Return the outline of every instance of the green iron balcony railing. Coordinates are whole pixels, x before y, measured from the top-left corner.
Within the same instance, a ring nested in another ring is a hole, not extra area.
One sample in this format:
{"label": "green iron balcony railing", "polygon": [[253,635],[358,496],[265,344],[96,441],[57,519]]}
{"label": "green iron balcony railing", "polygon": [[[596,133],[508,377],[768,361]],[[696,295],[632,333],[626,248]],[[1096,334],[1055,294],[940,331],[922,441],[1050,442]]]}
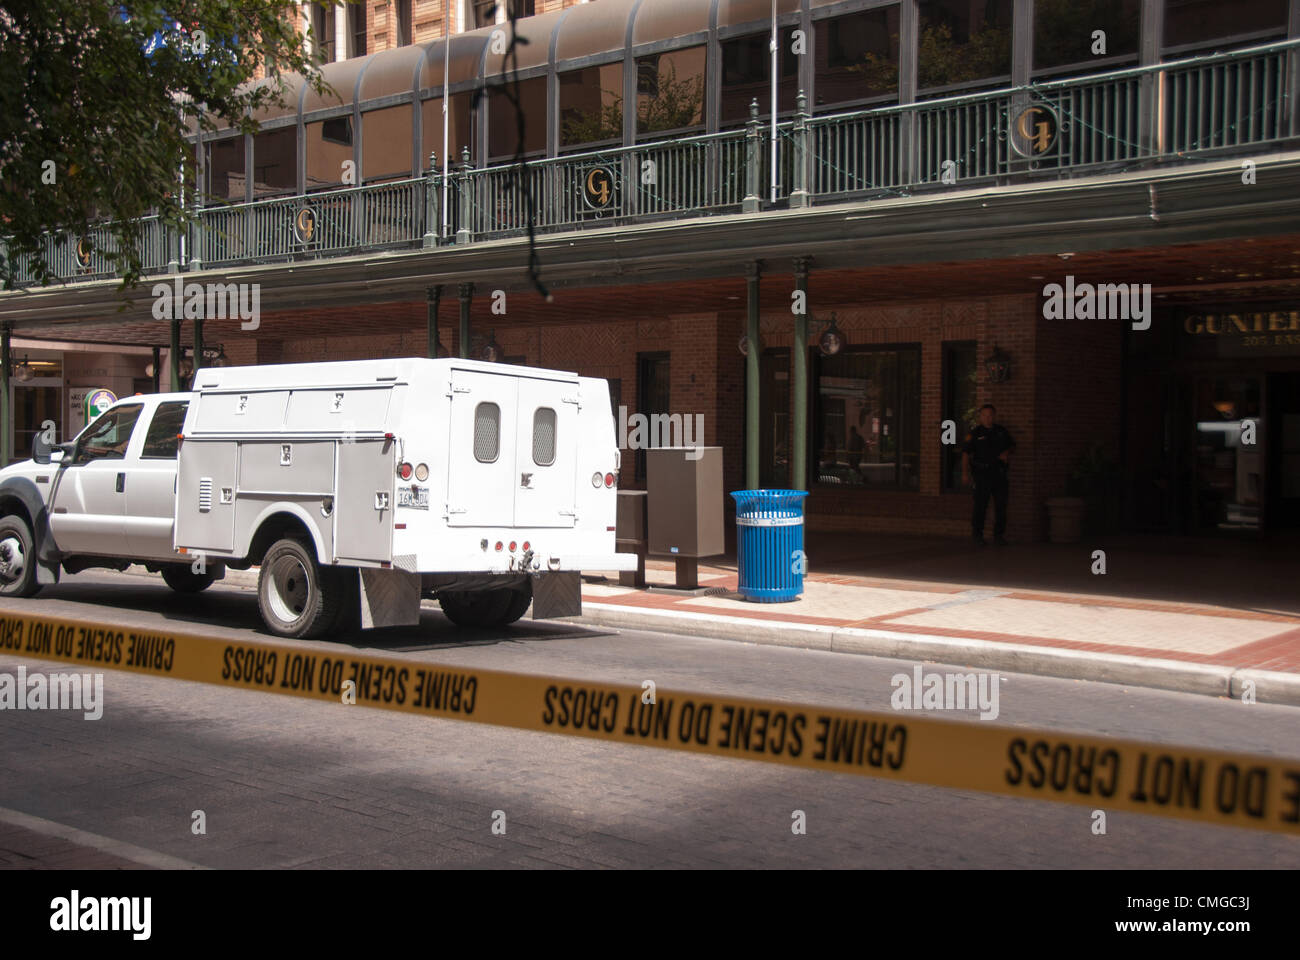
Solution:
{"label": "green iron balcony railing", "polygon": [[[184,236],[149,217],[138,228],[145,273],[358,255],[372,251],[457,245],[521,235],[531,226],[536,233],[600,229],[629,222],[824,204],[978,185],[1076,177],[1152,165],[1194,162],[1219,154],[1248,153],[1300,138],[1300,39],[1225,53],[1012,88],[853,112],[809,117],[801,94],[795,119],[777,125],[779,200],[770,201],[771,132],[752,105],[750,122],[735,130],[478,169],[465,152],[445,187],[435,156],[425,177],[196,209]],[[55,275],[64,280],[94,280],[112,276],[99,244],[109,242],[106,230],[97,227],[90,239],[49,236],[44,250]],[[26,258],[16,263],[20,283],[34,281]]]}

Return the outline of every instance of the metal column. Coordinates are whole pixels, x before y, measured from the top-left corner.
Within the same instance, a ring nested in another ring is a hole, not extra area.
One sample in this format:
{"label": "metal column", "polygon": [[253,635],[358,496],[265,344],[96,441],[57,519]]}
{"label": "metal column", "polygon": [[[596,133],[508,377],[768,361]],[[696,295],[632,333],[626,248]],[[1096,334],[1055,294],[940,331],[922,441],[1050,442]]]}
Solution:
{"label": "metal column", "polygon": [[474,287],[473,283],[461,283],[459,287],[460,316],[459,321],[459,357],[467,360],[470,356],[470,309]]}
{"label": "metal column", "polygon": [[808,258],[797,258],[795,262],[796,291],[802,292],[801,300],[804,309],[794,316],[794,340],[791,360],[793,368],[791,381],[793,430],[791,460],[791,488],[797,490],[807,490],[806,468],[807,464],[807,401],[808,329]]}
{"label": "metal column", "polygon": [[173,317],[170,321],[170,346],[169,350],[170,392],[180,392],[180,372],[181,348],[180,344],[181,326],[181,321],[179,317]]}
{"label": "metal column", "polygon": [[203,336],[203,320],[200,318],[195,318],[193,325],[193,353],[192,372],[196,373],[202,363],[202,356],[204,343]]}
{"label": "metal column", "polygon": [[4,413],[0,420],[0,466],[7,466],[12,458],[14,420],[11,401],[10,380],[12,365],[11,342],[12,327],[10,322],[6,321],[0,324],[0,407]]}
{"label": "metal column", "polygon": [[160,387],[161,377],[160,362],[161,348],[155,345],[152,349],[152,384],[153,392],[157,393],[161,392]]}
{"label": "metal column", "polygon": [[745,432],[746,468],[746,488],[751,490],[760,488],[760,400],[759,381],[760,377],[759,292],[760,264],[756,261],[749,264],[747,270],[747,328],[748,348],[746,356],[746,428]]}
{"label": "metal column", "polygon": [[430,358],[436,358],[438,346],[438,316],[442,286],[438,285],[427,289],[427,346],[426,355]]}

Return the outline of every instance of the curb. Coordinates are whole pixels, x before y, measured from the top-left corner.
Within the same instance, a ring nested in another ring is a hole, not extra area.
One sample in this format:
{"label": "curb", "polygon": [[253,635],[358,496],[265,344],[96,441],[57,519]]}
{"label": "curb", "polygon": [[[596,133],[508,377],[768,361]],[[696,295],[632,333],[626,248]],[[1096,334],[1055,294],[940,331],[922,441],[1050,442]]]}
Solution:
{"label": "curb", "polygon": [[916,660],[1061,678],[1123,684],[1212,696],[1240,699],[1248,683],[1253,684],[1255,702],[1300,706],[1300,674],[1063,649],[1018,644],[860,628],[844,628],[791,623],[774,624],[743,618],[631,607],[584,601],[584,615],[568,621],[617,628],[651,630],[708,638],[908,660]]}

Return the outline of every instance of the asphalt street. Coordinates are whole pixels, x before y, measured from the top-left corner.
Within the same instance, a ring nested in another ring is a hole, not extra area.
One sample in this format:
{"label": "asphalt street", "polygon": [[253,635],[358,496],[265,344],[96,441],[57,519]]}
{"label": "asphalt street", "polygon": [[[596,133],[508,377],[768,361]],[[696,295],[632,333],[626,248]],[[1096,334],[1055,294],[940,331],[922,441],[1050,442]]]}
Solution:
{"label": "asphalt street", "polygon": [[[1095,835],[1087,807],[1001,797],[402,714],[106,670],[103,717],[91,722],[76,712],[0,710],[0,807],[207,867],[615,867],[1300,868],[1300,837],[1203,825],[1117,811],[1108,814],[1106,835]],[[491,631],[460,632],[428,604],[420,626],[344,637],[347,645],[440,663],[679,689],[816,703],[847,708],[889,710],[892,676],[916,665],[905,661],[551,622]],[[1141,688],[1004,674],[997,723],[1294,757],[1300,744],[1300,709]],[[30,600],[3,600],[0,608],[263,640],[253,590],[219,584],[195,598],[176,595],[157,578],[89,570]],[[67,668],[6,653],[0,656],[0,671]],[[792,833],[794,811],[804,811],[806,834]],[[194,834],[195,811],[202,811],[206,833]],[[956,718],[979,723],[973,711]]]}

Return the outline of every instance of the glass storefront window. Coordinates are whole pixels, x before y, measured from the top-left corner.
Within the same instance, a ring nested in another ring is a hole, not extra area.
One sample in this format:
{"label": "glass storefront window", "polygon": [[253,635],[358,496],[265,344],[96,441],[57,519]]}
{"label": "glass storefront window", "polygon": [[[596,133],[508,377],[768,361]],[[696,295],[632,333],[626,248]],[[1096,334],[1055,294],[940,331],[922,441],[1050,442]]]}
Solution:
{"label": "glass storefront window", "polygon": [[559,73],[560,145],[565,147],[590,144],[621,143],[623,136],[623,69],[621,63],[613,63]]}
{"label": "glass storefront window", "polygon": [[297,189],[297,141],[296,127],[287,127],[256,134],[253,139],[254,157],[254,199],[295,193]]}
{"label": "glass storefront window", "polygon": [[816,411],[813,475],[816,483],[907,490],[919,490],[920,349],[916,346],[852,349],[818,360],[815,383]]}
{"label": "glass storefront window", "polygon": [[245,198],[245,164],[244,137],[240,135],[206,143],[207,159],[206,165],[207,177],[206,201],[244,202]]}
{"label": "glass storefront window", "polygon": [[1262,429],[1260,380],[1256,377],[1216,378],[1205,377],[1196,379],[1194,392],[1195,420],[1196,525],[1203,529],[1257,529],[1260,522],[1260,505],[1264,495],[1263,482],[1265,471],[1261,444],[1242,445],[1243,420],[1255,420],[1257,432]]}
{"label": "glass storefront window", "polygon": [[364,112],[361,117],[363,138],[362,166],[363,181],[368,182],[386,179],[398,179],[411,177],[413,122],[412,108],[409,104]]}
{"label": "glass storefront window", "polygon": [[[1035,0],[1033,66],[1036,71],[1075,66],[1086,69],[1097,60],[1106,61],[1109,69],[1119,67],[1114,58],[1136,62],[1140,29],[1141,0],[1095,0],[1089,3],[1080,3],[1075,0]],[[1093,53],[1095,31],[1104,32],[1105,53]]]}
{"label": "glass storefront window", "polygon": [[1234,0],[1230,4],[1219,0],[1165,0],[1165,22],[1163,43],[1167,49],[1200,45],[1213,45],[1222,49],[1236,44],[1220,42],[1230,38],[1240,38],[1242,43],[1258,42],[1275,36],[1281,38],[1286,36],[1288,0]]}
{"label": "glass storefront window", "polygon": [[489,88],[488,112],[489,162],[500,162],[513,158],[519,148],[519,134],[516,109],[511,97],[517,97],[523,116],[523,133],[522,154],[527,157],[546,153],[547,80],[543,76],[518,81],[517,92],[506,93],[509,81],[498,82]]}
{"label": "glass storefront window", "polygon": [[[723,126],[747,122],[748,118],[751,100],[758,99],[760,115],[770,116],[771,102],[771,71],[770,32],[763,32],[721,42],[722,66],[720,121]],[[778,113],[794,111],[798,84],[798,55],[793,52],[793,27],[781,31],[781,53],[778,57]]]}
{"label": "glass storefront window", "polygon": [[[448,118],[448,139],[452,165],[457,165],[461,162],[463,146],[471,146],[472,92],[452,94]],[[444,166],[442,98],[433,98],[422,101],[422,134],[421,165],[427,167],[431,150],[437,152],[439,170]]]}
{"label": "glass storefront window", "polygon": [[642,136],[669,131],[703,130],[704,120],[705,68],[705,47],[698,46],[639,58],[637,62],[637,135]]}
{"label": "glass storefront window", "polygon": [[883,7],[816,22],[816,44],[815,85],[817,105],[843,105],[885,97],[896,100],[899,86],[899,5]]}
{"label": "glass storefront window", "polygon": [[1011,69],[1012,0],[923,0],[919,3],[920,35],[918,54],[918,89],[945,88],[963,84],[978,84],[982,81],[1009,79]]}
{"label": "glass storefront window", "polygon": [[306,189],[310,191],[345,186],[343,181],[344,163],[354,159],[353,142],[353,125],[351,116],[343,116],[305,125],[306,147]]}

